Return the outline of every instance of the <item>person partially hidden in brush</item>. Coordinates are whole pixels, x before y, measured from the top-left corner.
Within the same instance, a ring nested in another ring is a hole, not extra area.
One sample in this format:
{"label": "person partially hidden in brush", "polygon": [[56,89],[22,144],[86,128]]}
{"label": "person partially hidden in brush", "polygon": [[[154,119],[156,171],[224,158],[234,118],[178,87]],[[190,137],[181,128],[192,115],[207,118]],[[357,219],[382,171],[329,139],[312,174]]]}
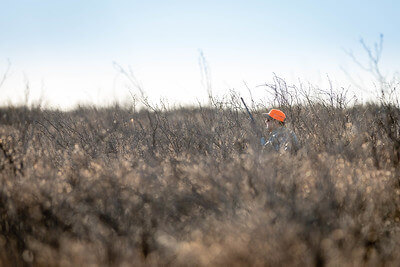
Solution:
{"label": "person partially hidden in brush", "polygon": [[285,126],[286,119],[286,115],[280,110],[276,109],[272,109],[267,113],[263,113],[265,120],[267,135],[266,137],[261,137],[261,145],[263,146],[263,150],[280,152],[284,151],[289,152],[295,154],[300,147],[298,139],[295,133],[290,129]]}

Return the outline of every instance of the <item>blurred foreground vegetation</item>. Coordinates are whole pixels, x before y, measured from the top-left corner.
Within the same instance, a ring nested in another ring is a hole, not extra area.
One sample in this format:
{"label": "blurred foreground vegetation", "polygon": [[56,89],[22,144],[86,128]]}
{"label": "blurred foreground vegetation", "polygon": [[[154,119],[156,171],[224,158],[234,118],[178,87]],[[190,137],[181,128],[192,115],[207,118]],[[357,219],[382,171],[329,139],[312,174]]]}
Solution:
{"label": "blurred foreground vegetation", "polygon": [[[245,112],[233,98],[229,105],[215,105],[205,108],[147,109],[139,110],[117,106],[106,108],[83,107],[67,112],[24,107],[9,107],[0,109],[0,263],[5,266],[30,264],[43,266],[108,265],[116,266],[165,265],[249,265],[262,266],[291,265],[341,266],[352,265],[397,265],[400,261],[400,159],[399,110],[396,105],[382,103],[347,106],[337,99],[333,102],[307,102],[294,106],[282,101],[279,106],[288,114],[289,126],[299,137],[302,147],[296,155],[263,152],[258,145]],[[262,125],[260,114],[266,110],[254,108],[256,119]]]}

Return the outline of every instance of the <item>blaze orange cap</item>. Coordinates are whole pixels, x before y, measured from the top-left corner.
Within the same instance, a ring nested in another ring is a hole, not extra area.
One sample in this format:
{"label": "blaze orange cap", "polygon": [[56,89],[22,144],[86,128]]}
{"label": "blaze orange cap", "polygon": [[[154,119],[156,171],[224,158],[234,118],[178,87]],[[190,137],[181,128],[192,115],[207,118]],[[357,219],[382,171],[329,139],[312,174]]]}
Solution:
{"label": "blaze orange cap", "polygon": [[286,116],[281,110],[275,109],[271,109],[269,113],[263,113],[263,114],[272,118],[281,122],[284,122],[286,118]]}

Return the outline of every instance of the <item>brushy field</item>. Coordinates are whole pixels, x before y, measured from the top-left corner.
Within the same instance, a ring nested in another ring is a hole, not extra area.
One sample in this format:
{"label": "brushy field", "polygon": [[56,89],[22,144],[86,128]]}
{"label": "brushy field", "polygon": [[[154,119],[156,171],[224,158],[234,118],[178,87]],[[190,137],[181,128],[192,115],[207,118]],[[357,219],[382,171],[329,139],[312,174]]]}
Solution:
{"label": "brushy field", "polygon": [[[0,109],[0,265],[69,266],[140,266],[144,265],[203,266],[283,266],[331,266],[380,265],[395,266],[400,263],[400,161],[399,108],[386,103],[345,106],[342,102],[305,102],[300,105],[280,105],[290,119],[289,127],[298,135],[302,146],[297,154],[264,153],[259,147],[246,114],[237,99],[232,99],[230,103],[206,107],[168,109],[162,108],[137,110],[116,105],[108,108],[83,107],[67,112],[24,107],[9,107]],[[262,109],[255,109],[256,118],[260,123]]]}

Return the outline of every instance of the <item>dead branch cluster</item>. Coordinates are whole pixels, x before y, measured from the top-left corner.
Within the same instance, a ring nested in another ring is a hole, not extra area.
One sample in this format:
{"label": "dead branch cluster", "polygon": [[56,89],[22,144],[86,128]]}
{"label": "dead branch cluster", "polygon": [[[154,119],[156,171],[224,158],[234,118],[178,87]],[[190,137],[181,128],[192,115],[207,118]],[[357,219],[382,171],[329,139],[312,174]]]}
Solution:
{"label": "dead branch cluster", "polygon": [[[302,147],[296,155],[267,154],[251,145],[251,127],[236,95],[225,101],[212,100],[212,107],[168,109],[162,106],[139,110],[118,106],[107,108],[81,107],[69,112],[23,107],[8,107],[0,110],[0,262],[4,265],[14,264],[53,265],[140,265],[283,265],[348,265],[383,264],[394,265],[399,262],[400,238],[400,163],[399,108],[388,103],[357,105],[348,105],[344,96],[332,90],[324,91],[327,98],[313,99],[298,88],[289,87],[277,77],[275,83],[268,86],[276,97],[276,105],[286,111],[292,128],[301,140]],[[259,114],[265,110],[254,109],[256,119],[260,120]],[[305,96],[301,102],[297,102],[301,93]]]}

